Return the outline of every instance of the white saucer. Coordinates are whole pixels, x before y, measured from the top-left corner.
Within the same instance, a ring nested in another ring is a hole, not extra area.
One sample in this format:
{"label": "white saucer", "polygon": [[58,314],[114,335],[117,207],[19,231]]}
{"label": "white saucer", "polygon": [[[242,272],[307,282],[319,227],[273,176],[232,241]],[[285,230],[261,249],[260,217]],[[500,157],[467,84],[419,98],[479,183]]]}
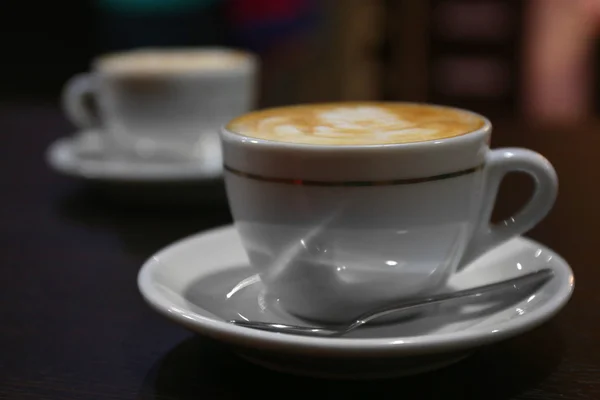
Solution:
{"label": "white saucer", "polygon": [[566,262],[551,250],[529,239],[516,238],[495,249],[452,277],[449,287],[459,289],[481,285],[509,278],[544,267],[552,268],[555,273],[554,279],[528,298],[483,311],[472,308],[455,309],[453,313],[437,311],[418,319],[395,324],[361,329],[351,336],[342,338],[316,338],[266,332],[232,325],[226,321],[233,318],[243,318],[306,324],[278,308],[275,302],[266,301],[260,294],[262,284],[251,269],[235,229],[230,225],[186,238],[160,251],[145,263],[138,275],[138,286],[146,301],[161,314],[191,330],[229,344],[244,358],[266,367],[296,374],[333,378],[375,378],[413,374],[439,368],[458,361],[480,346],[500,341],[532,329],[550,318],[566,304],[574,288],[573,273]]}
{"label": "white saucer", "polygon": [[175,182],[202,181],[219,179],[222,175],[222,159],[220,151],[211,152],[211,157],[200,162],[182,161],[159,162],[139,159],[135,160],[117,159],[106,152],[101,132],[92,130],[81,132],[73,136],[59,139],[50,145],[46,155],[47,161],[52,168],[58,172],[72,177],[95,181],[118,182],[141,182],[145,183],[160,182]]}

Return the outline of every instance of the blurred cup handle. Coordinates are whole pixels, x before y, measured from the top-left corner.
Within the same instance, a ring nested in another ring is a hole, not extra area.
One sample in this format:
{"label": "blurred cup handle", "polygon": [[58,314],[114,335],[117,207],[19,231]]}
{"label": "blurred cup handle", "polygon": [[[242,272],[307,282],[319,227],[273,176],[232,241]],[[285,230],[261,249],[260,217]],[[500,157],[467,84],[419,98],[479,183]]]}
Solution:
{"label": "blurred cup handle", "polygon": [[62,95],[62,107],[67,116],[78,128],[85,129],[90,129],[99,127],[100,123],[96,112],[90,104],[89,99],[95,97],[96,88],[94,76],[90,74],[80,74],[74,76],[65,84]]}

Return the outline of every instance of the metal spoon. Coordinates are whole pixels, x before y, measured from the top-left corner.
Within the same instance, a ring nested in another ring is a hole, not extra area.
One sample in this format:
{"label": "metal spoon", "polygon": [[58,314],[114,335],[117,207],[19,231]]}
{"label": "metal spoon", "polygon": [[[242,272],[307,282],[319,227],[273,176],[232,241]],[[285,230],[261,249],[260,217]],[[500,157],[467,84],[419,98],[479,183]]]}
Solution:
{"label": "metal spoon", "polygon": [[[555,273],[547,267],[534,272],[510,279],[474,288],[436,295],[395,304],[376,309],[365,313],[357,317],[347,324],[334,328],[300,326],[256,321],[236,320],[229,320],[230,323],[240,326],[272,332],[321,337],[337,337],[342,336],[362,326],[367,323],[390,314],[402,311],[413,310],[423,307],[447,302],[451,300],[479,297],[483,295],[489,295],[498,294],[505,291],[516,292],[524,297],[537,290],[551,279]],[[524,287],[535,286],[530,290],[524,291]]]}

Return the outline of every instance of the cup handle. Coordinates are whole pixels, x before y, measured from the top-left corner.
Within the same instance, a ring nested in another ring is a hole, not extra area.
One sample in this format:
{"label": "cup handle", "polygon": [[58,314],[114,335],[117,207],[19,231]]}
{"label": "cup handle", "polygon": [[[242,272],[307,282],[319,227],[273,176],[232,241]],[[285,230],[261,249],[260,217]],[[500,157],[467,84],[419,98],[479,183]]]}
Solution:
{"label": "cup handle", "polygon": [[64,111],[68,117],[78,128],[85,129],[92,129],[99,127],[99,121],[95,111],[85,102],[86,97],[93,97],[96,91],[96,87],[93,76],[89,74],[80,74],[74,76],[65,84],[62,95],[62,106]]}
{"label": "cup handle", "polygon": [[[558,181],[556,173],[552,165],[541,155],[530,150],[519,148],[501,148],[489,152],[486,158],[483,174],[485,181],[481,213],[474,230],[472,238],[461,260],[461,268],[494,247],[515,236],[520,235],[532,228],[544,218],[553,206],[558,192]],[[535,182],[534,192],[526,205],[514,215],[495,225],[489,224],[500,184],[507,173],[516,171],[528,173]]]}

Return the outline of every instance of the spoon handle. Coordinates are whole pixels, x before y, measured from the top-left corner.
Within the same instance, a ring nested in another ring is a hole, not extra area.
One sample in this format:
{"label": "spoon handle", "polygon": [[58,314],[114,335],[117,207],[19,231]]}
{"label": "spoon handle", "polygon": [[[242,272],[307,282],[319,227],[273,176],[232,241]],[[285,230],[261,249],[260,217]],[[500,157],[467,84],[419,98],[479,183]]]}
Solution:
{"label": "spoon handle", "polygon": [[347,328],[353,329],[375,319],[397,312],[410,310],[419,307],[443,303],[451,300],[482,296],[488,294],[493,294],[504,291],[508,289],[518,290],[522,287],[528,287],[532,285],[542,285],[552,278],[554,274],[553,270],[549,268],[545,268],[513,278],[506,280],[473,288],[435,295],[427,297],[390,305],[378,309],[372,310],[357,317],[354,323]]}
{"label": "spoon handle", "polygon": [[[457,299],[462,299],[472,297],[478,297],[487,294],[495,294],[510,289],[518,291],[525,287],[534,286],[538,287],[549,281],[555,275],[551,268],[544,268],[537,271],[506,280],[478,287],[426,297],[394,304],[370,311],[359,316],[351,323],[345,326],[330,329],[321,327],[300,326],[277,323],[273,323],[257,321],[233,320],[228,322],[239,326],[272,332],[326,337],[333,336],[340,336],[354,330],[370,321],[392,313],[414,309],[419,307],[442,303]],[[528,289],[527,294],[532,292]]]}

